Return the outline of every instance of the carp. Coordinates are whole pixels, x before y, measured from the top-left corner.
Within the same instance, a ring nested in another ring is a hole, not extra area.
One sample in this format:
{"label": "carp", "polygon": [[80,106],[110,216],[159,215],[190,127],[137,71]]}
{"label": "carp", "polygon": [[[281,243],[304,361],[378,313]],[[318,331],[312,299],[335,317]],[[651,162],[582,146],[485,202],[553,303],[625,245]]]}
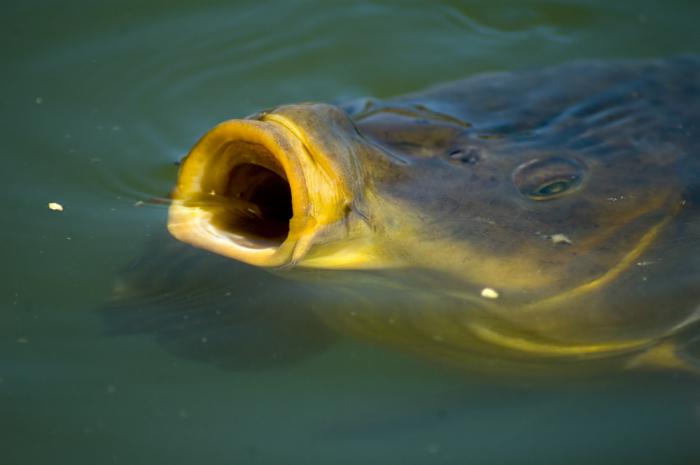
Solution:
{"label": "carp", "polygon": [[697,342],[700,311],[700,56],[682,56],[661,60],[582,61],[538,70],[487,73],[388,100],[364,98],[338,104],[312,103],[284,105],[243,118],[224,121],[203,136],[182,162],[169,213],[168,231],[180,241],[308,283],[324,296],[314,313],[331,328],[466,367],[527,368],[578,367],[583,363],[623,367],[648,365],[697,370],[690,353]]}

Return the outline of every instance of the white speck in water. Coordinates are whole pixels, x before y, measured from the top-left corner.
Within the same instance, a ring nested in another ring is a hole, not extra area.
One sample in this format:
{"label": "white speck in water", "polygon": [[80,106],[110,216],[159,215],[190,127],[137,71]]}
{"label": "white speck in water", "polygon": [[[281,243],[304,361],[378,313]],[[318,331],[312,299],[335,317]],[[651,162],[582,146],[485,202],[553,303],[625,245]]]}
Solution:
{"label": "white speck in water", "polygon": [[140,200],[136,202],[132,205],[135,207],[139,207],[145,204],[144,203],[142,200]]}
{"label": "white speck in water", "polygon": [[112,385],[108,385],[106,390],[108,394],[113,394],[115,393],[117,389],[116,386]]}
{"label": "white speck in water", "polygon": [[550,235],[549,238],[554,244],[565,244],[572,245],[573,243],[566,235],[561,233]]}
{"label": "white speck in water", "polygon": [[190,415],[189,416],[189,412],[186,409],[182,408],[178,410],[178,416],[183,419],[188,419]]}
{"label": "white speck in water", "polygon": [[655,261],[653,260],[649,260],[645,261],[641,261],[636,263],[636,265],[640,267],[644,267],[649,266],[655,263]]}
{"label": "white speck in water", "polygon": [[16,342],[19,344],[28,344],[29,342],[29,340],[28,339],[24,337],[21,337],[16,340]]}
{"label": "white speck in water", "polygon": [[202,337],[201,340],[202,343],[205,344],[208,342],[208,338],[206,337]]}
{"label": "white speck in water", "polygon": [[35,102],[38,106],[39,105],[43,103],[43,98],[39,96],[35,98]]}
{"label": "white speck in water", "polygon": [[491,299],[495,299],[499,297],[499,293],[495,290],[487,287],[481,290],[481,296],[485,298]]}
{"label": "white speck in water", "polygon": [[50,202],[49,204],[48,202],[48,207],[50,210],[57,211],[62,211],[64,210],[63,206],[59,203],[54,202]]}

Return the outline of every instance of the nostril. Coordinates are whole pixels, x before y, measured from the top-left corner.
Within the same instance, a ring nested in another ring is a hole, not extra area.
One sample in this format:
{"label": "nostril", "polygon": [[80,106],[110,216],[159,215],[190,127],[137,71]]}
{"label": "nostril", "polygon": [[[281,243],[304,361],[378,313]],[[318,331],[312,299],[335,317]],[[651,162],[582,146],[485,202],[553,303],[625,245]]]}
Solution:
{"label": "nostril", "polygon": [[475,147],[466,147],[464,148],[454,149],[448,153],[448,158],[452,161],[473,165],[478,163],[480,160],[480,155],[479,150]]}

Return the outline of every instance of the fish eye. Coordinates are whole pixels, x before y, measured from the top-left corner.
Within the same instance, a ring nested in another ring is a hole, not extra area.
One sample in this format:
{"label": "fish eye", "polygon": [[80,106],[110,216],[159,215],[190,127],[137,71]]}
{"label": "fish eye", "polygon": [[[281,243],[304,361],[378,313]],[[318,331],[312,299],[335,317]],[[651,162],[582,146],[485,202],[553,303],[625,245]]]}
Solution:
{"label": "fish eye", "polygon": [[576,160],[560,157],[551,157],[543,159],[538,158],[527,162],[519,166],[513,173],[513,182],[523,196],[533,200],[551,200],[575,191],[580,185],[585,172],[584,166]]}
{"label": "fish eye", "polygon": [[561,195],[574,185],[576,180],[574,177],[569,179],[559,179],[547,182],[539,186],[527,195],[528,197],[539,200],[541,199],[552,198]]}

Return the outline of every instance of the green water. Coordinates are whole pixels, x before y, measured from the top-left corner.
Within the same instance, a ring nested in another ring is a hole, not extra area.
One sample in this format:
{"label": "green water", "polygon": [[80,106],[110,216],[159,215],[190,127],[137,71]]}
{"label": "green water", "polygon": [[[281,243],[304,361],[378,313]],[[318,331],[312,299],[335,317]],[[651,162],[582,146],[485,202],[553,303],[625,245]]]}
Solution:
{"label": "green water", "polygon": [[[314,1],[188,2],[18,2],[3,7],[0,31],[3,63],[1,111],[3,184],[0,300],[0,462],[4,464],[530,464],[691,464],[700,461],[700,383],[693,377],[677,374],[596,380],[572,386],[510,386],[495,384],[362,342],[322,335],[294,342],[283,327],[269,333],[253,322],[234,337],[211,334],[210,327],[184,322],[174,329],[145,325],[133,307],[125,325],[139,329],[117,335],[101,313],[127,265],[162,242],[167,207],[159,202],[173,186],[178,161],[202,133],[219,121],[281,103],[363,96],[387,97],[486,70],[536,67],[577,58],[661,56],[700,51],[699,4],[693,1],[637,2],[533,1],[333,2]],[[192,272],[177,280],[181,264],[160,259],[148,269],[169,286],[150,299],[150,309],[171,302],[191,309],[214,301],[246,315],[260,308],[283,308],[298,297],[295,285],[231,261],[225,282]],[[48,210],[48,201],[63,204],[63,212]],[[206,350],[209,341],[227,350]],[[294,312],[284,323],[295,327]]]}

